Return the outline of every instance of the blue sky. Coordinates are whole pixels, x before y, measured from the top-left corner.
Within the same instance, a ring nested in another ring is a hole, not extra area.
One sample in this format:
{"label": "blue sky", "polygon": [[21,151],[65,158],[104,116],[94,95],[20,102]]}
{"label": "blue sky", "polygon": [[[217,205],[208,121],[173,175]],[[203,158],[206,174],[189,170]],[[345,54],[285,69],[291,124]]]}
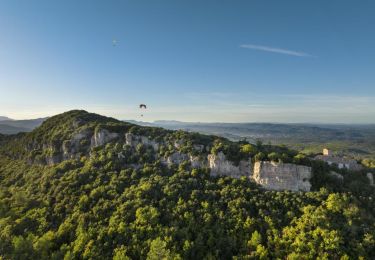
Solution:
{"label": "blue sky", "polygon": [[[78,108],[119,118],[151,121],[161,119],[169,119],[185,121],[262,122],[308,122],[375,123],[375,1],[357,1],[342,0],[324,1],[239,1],[152,1],[88,0],[76,1],[1,0],[0,5],[0,115],[16,118],[28,118],[48,116],[72,109]],[[139,103],[145,103],[150,106],[144,117],[140,118]]]}

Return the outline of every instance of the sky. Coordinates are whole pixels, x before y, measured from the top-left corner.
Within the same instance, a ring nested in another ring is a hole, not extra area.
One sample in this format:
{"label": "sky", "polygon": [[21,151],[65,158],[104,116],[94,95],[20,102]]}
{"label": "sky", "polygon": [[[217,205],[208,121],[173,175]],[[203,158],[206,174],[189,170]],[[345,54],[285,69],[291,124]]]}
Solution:
{"label": "sky", "polygon": [[[121,119],[146,121],[165,120],[212,122],[280,122],[341,123],[375,123],[375,1],[369,0],[318,0],[314,1],[246,0],[148,0],[78,0],[53,1],[49,0],[1,0],[0,5],[0,115],[18,119],[32,118],[49,116],[73,109],[81,109]],[[147,111],[140,111],[139,103],[147,104]]]}

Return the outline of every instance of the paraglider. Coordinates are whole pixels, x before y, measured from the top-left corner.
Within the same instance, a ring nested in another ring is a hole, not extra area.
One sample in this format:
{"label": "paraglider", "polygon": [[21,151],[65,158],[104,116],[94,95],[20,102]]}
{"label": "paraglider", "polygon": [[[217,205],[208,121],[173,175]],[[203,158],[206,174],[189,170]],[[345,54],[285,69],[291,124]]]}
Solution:
{"label": "paraglider", "polygon": [[[141,110],[144,109],[146,110],[147,108],[146,104],[140,104],[139,107]],[[143,114],[141,114],[141,117],[143,117]]]}

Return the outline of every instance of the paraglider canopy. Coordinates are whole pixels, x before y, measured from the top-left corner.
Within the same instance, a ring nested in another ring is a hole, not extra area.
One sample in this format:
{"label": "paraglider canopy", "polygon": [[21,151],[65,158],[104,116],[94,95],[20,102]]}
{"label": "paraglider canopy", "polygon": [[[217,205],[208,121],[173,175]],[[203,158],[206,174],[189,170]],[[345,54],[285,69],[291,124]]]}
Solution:
{"label": "paraglider canopy", "polygon": [[[144,104],[140,104],[139,107],[141,110],[144,109],[146,110],[147,108],[148,107]],[[141,114],[141,117],[143,117],[143,114]]]}

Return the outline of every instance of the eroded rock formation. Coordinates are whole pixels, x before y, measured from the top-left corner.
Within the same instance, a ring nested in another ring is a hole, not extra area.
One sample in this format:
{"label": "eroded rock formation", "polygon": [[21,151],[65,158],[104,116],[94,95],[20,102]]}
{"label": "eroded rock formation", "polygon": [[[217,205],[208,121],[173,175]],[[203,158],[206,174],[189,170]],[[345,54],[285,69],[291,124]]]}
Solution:
{"label": "eroded rock formation", "polygon": [[153,140],[150,140],[148,137],[135,135],[131,133],[126,133],[125,136],[125,142],[126,144],[132,146],[130,147],[135,147],[139,144],[143,144],[144,145],[153,147],[154,151],[158,151],[160,144],[157,142]]}
{"label": "eroded rock formation", "polygon": [[211,170],[211,176],[229,176],[235,178],[241,178],[239,177],[245,176],[250,177],[252,173],[251,162],[250,158],[246,161],[240,161],[239,165],[235,166],[232,162],[226,159],[225,155],[221,152],[220,151],[217,155],[213,154],[209,154],[207,158],[208,160],[208,166]]}
{"label": "eroded rock formation", "polygon": [[91,147],[95,147],[103,145],[118,137],[120,135],[117,133],[112,133],[105,129],[101,129],[97,131],[96,131],[91,140]]}
{"label": "eroded rock formation", "polygon": [[174,153],[167,157],[165,161],[167,165],[178,164],[183,163],[181,162],[185,161],[189,160],[189,156],[186,154],[185,154],[178,152],[174,152]]}
{"label": "eroded rock formation", "polygon": [[311,185],[309,181],[311,177],[311,169],[310,167],[292,164],[277,163],[273,162],[266,161],[262,162],[256,162],[254,166],[254,172],[253,177],[254,181],[262,186],[267,189],[274,190],[280,190],[303,191],[310,191]]}
{"label": "eroded rock formation", "polygon": [[[220,176],[228,176],[234,178],[246,177],[252,179],[267,190],[275,190],[309,191],[311,186],[309,181],[311,177],[311,168],[299,165],[270,162],[256,162],[253,168],[250,158],[241,161],[237,164],[227,159],[225,154],[222,151],[217,154],[209,154],[205,145],[197,144],[193,144],[193,150],[201,154],[198,156],[181,152],[180,149],[182,142],[177,140],[170,143],[175,150],[173,153],[165,157],[155,153],[155,159],[160,159],[162,163],[168,166],[177,165],[185,161],[189,161],[192,168],[209,168],[211,176],[215,177]],[[121,139],[119,133],[113,133],[105,129],[101,129],[93,133],[88,131],[84,131],[77,133],[69,140],[65,140],[61,146],[45,145],[42,147],[50,152],[50,156],[46,157],[46,163],[52,165],[68,159],[78,158],[82,154],[89,154],[91,148],[101,146],[116,139]],[[162,145],[168,145],[167,143],[155,141],[145,136],[136,135],[131,133],[126,133],[123,139],[126,145],[131,146],[134,150],[140,144],[150,147],[157,153]],[[125,158],[124,152],[119,152],[117,156],[120,160]],[[368,175],[369,179],[373,176]]]}

